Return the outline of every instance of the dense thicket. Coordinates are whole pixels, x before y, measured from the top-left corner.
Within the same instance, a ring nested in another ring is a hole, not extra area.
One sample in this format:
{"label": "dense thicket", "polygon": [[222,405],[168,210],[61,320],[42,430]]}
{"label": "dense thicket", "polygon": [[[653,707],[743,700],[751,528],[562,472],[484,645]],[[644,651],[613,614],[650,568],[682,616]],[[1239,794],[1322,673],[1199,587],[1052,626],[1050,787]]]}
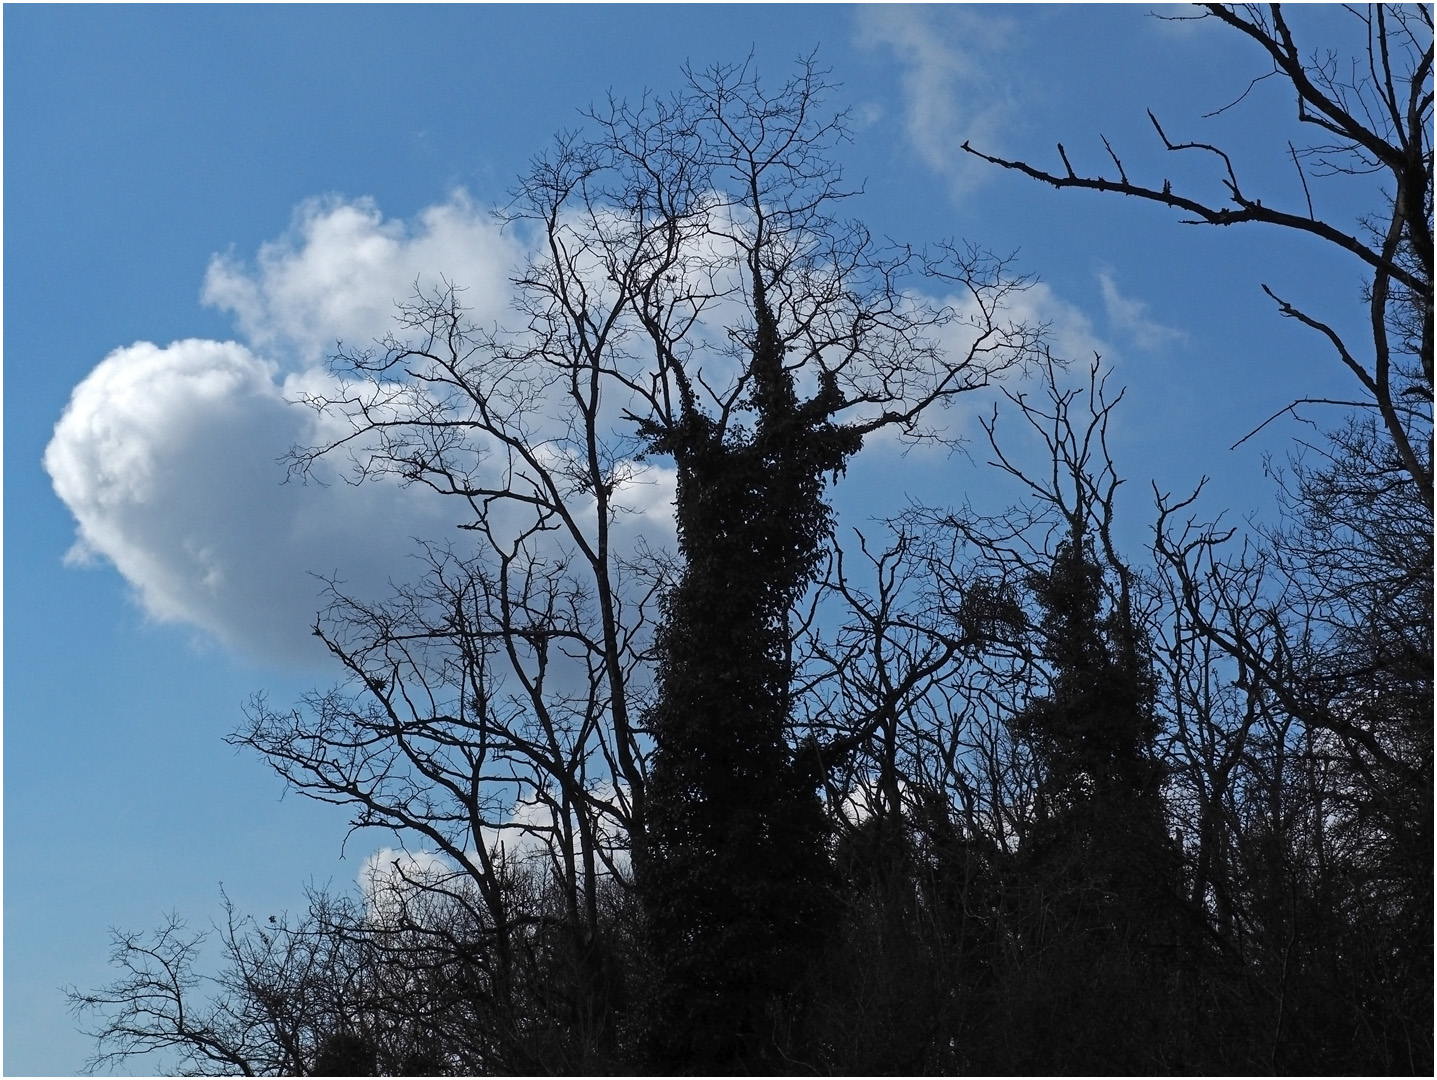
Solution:
{"label": "dense thicket", "polygon": [[[1373,79],[1302,64],[1281,9],[1210,11],[1262,46],[1299,93],[1304,117],[1346,140],[1323,160],[1387,169],[1396,187],[1369,243],[1249,200],[1226,162],[1232,206],[1219,209],[1129,181],[1060,175],[990,158],[1058,186],[1092,186],[1185,208],[1210,225],[1259,220],[1317,234],[1370,269],[1371,349],[1348,344],[1323,320],[1278,302],[1336,352],[1368,398],[1280,473],[1280,520],[1242,535],[1203,521],[1199,497],[1158,496],[1153,546],[1124,552],[1113,542],[1119,469],[1107,452],[1107,425],[1118,404],[1096,362],[1086,380],[1045,356],[1040,331],[1009,321],[1004,301],[1023,284],[978,250],[948,244],[927,255],[884,247],[834,213],[846,194],[831,156],[843,119],[820,119],[823,79],[810,63],[774,94],[742,67],[692,74],[683,93],[593,113],[594,136],[563,139],[522,183],[509,213],[536,238],[536,255],[515,281],[523,325],[503,335],[469,325],[454,290],[414,300],[381,350],[337,358],[342,389],[310,404],[351,423],[335,445],[298,452],[296,467],[348,451],[362,475],[396,474],[470,506],[465,546],[430,545],[425,580],[378,605],[340,594],[318,628],[349,680],[284,712],[258,698],[235,742],[255,749],[300,793],[353,807],[355,826],[391,829],[415,849],[377,862],[361,901],[315,895],[303,917],[226,921],[218,977],[197,973],[200,937],[179,924],[116,940],[117,982],[72,1001],[95,1020],[102,1065],[159,1049],[197,1073],[1407,1073],[1432,1072],[1432,572],[1431,21],[1426,9],[1374,10],[1365,20]],[[835,537],[827,492],[872,431],[922,438],[928,409],[1019,370],[1040,380],[1003,406],[1047,451],[1036,467],[986,422],[994,459],[1024,499],[1003,515],[915,506],[877,539]],[[634,483],[657,461],[675,470],[676,555],[626,526]],[[961,294],[952,306],[920,299],[940,286]]]}

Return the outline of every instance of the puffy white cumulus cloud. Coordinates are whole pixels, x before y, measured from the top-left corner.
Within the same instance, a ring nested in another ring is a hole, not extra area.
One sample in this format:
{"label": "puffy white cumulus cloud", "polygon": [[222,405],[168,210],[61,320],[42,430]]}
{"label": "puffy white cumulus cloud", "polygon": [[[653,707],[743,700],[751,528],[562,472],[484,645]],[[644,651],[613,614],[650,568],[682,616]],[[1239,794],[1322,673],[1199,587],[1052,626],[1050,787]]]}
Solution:
{"label": "puffy white cumulus cloud", "polygon": [[[465,288],[464,300],[479,321],[503,320],[511,293],[507,278],[524,254],[465,195],[458,194],[407,222],[386,220],[371,201],[312,201],[301,207],[288,234],[262,247],[251,265],[226,256],[212,261],[205,283],[204,299],[234,313],[243,341],[182,340],[164,347],[144,341],[112,352],[76,389],[44,457],[57,493],[77,519],[76,561],[108,559],[133,586],[138,603],[155,619],[198,626],[232,647],[269,661],[318,658],[320,647],[308,633],[324,601],[322,575],[336,575],[351,595],[377,600],[417,569],[413,538],[444,539],[467,511],[462,502],[390,481],[353,486],[334,474],[327,485],[287,483],[281,459],[290,448],[330,442],[347,431],[342,416],[321,417],[291,401],[335,389],[320,360],[338,338],[360,347],[392,328],[395,300],[444,277]],[[620,555],[672,545],[675,472],[667,462],[616,462],[617,545]],[[1056,353],[1078,359],[1102,348],[1086,316],[1042,285],[1010,295],[1008,317],[1048,324]],[[561,408],[535,410],[531,432],[537,440],[552,438],[558,467],[568,433]],[[936,423],[953,432],[977,430],[971,412],[990,397],[974,393]],[[625,430],[623,395],[606,395],[604,421]],[[965,330],[948,327],[950,349],[966,352]],[[571,506],[577,521],[591,526],[593,502]],[[723,361],[705,375],[722,382]]]}
{"label": "puffy white cumulus cloud", "polygon": [[[338,339],[361,348],[393,329],[396,301],[447,280],[463,289],[462,301],[480,323],[500,319],[511,298],[508,276],[523,254],[488,215],[461,193],[407,221],[386,220],[372,201],[311,200],[300,207],[287,234],[262,246],[253,264],[216,256],[205,279],[204,300],[233,313],[243,341],[182,340],[163,346],[143,341],[111,352],[74,391],[43,458],[55,488],[78,522],[71,563],[111,562],[131,585],[137,602],[152,619],[195,626],[257,659],[306,662],[322,655],[309,630],[325,602],[323,576],[336,576],[351,595],[378,600],[415,569],[413,538],[444,539],[468,510],[460,502],[390,480],[353,485],[338,473],[348,462],[337,457],[326,484],[285,483],[284,455],[293,447],[328,443],[348,432],[346,419],[291,404],[307,395],[333,394],[336,382],[321,363]],[[672,537],[673,470],[633,464],[621,489],[620,536],[663,543]]]}
{"label": "puffy white cumulus cloud", "polygon": [[444,203],[424,209],[412,222],[385,218],[373,200],[310,199],[300,206],[286,235],[262,245],[252,267],[229,255],[212,257],[202,292],[204,303],[233,313],[243,335],[254,347],[282,352],[313,363],[334,350],[337,341],[362,349],[392,329],[396,303],[412,296],[416,287],[429,292],[447,281],[464,288],[463,301],[477,320],[484,324],[502,316],[511,295],[508,274],[522,256],[517,243],[503,232],[491,214],[475,205],[461,190]]}
{"label": "puffy white cumulus cloud", "polygon": [[114,351],[76,388],[45,453],[44,463],[57,493],[77,519],[77,541],[68,558],[77,562],[109,559],[131,585],[143,609],[156,620],[186,622],[255,657],[290,662],[319,655],[309,631],[322,602],[323,583],[312,574],[336,573],[362,592],[382,588],[389,577],[402,575],[413,535],[433,535],[453,525],[442,516],[451,508],[394,484],[286,484],[282,457],[290,447],[314,440],[315,415],[286,401],[293,391],[276,367],[241,344],[190,339],[161,347],[145,341]]}

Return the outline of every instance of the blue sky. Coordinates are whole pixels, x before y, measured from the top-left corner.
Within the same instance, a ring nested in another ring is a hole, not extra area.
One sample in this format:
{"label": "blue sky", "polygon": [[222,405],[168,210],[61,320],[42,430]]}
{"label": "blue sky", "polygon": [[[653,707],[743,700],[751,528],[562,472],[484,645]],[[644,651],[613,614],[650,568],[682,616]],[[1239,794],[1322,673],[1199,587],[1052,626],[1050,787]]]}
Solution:
{"label": "blue sky", "polygon": [[[503,317],[505,271],[519,249],[488,217],[529,160],[592,101],[678,87],[681,65],[753,60],[775,83],[814,48],[840,87],[831,104],[851,108],[856,139],[841,160],[866,193],[849,207],[877,233],[919,243],[955,236],[1019,257],[1019,268],[1042,279],[1022,300],[1026,315],[1050,322],[1055,349],[1081,360],[1100,350],[1129,396],[1115,424],[1115,453],[1126,477],[1125,536],[1137,546],[1151,519],[1150,481],[1180,491],[1211,475],[1210,509],[1272,517],[1264,453],[1283,454],[1299,428],[1282,422],[1234,452],[1227,448],[1294,397],[1344,393],[1344,376],[1316,340],[1276,315],[1261,282],[1344,325],[1360,317],[1360,268],[1301,237],[1187,227],[1165,210],[1082,193],[1055,193],[963,155],[961,142],[1055,166],[1059,140],[1079,167],[1100,168],[1104,133],[1133,175],[1216,187],[1211,171],[1164,157],[1145,116],[1150,107],[1173,136],[1221,143],[1267,204],[1302,198],[1285,145],[1300,136],[1278,83],[1260,83],[1240,106],[1207,120],[1265,70],[1259,53],[1217,25],[1156,20],[1146,7],[865,8],[861,7],[8,7],[4,10],[5,298],[4,1071],[13,1074],[74,1073],[91,1049],[65,1012],[60,986],[104,983],[109,926],[144,930],[174,909],[203,926],[219,914],[220,884],[243,911],[299,908],[308,881],[350,887],[363,859],[392,838],[345,834],[343,813],[290,797],[265,767],[222,743],[256,690],[282,702],[336,678],[306,633],[319,602],[313,570],[377,590],[405,573],[411,536],[446,533],[444,509],[395,489],[285,487],[275,458],[308,429],[284,403],[336,336],[358,342],[384,332],[390,304],[418,277],[447,275],[467,285],[475,308]],[[847,525],[902,507],[905,498],[1000,503],[1012,497],[983,458],[900,457],[879,447],[853,468],[837,499]],[[1314,191],[1320,213],[1347,224],[1375,201],[1366,180],[1344,180]],[[1314,44],[1341,22],[1330,9],[1301,13]],[[992,397],[952,415],[961,426]]]}

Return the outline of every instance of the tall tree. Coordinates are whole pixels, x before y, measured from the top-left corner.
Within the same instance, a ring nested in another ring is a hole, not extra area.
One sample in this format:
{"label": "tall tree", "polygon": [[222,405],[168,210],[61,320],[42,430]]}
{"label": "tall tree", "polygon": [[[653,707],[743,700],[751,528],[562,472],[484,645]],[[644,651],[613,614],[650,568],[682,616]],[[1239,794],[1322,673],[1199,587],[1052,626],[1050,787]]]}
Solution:
{"label": "tall tree", "polygon": [[659,640],[658,698],[648,723],[656,741],[648,787],[650,815],[640,883],[664,974],[657,1031],[665,1036],[659,1059],[664,1067],[729,1072],[767,1063],[778,995],[793,989],[806,961],[820,949],[825,909],[831,903],[825,814],[816,793],[817,775],[800,767],[790,746],[792,678],[790,614],[819,567],[831,520],[823,495],[825,475],[840,472],[862,437],[826,419],[842,403],[832,379],[800,406],[764,285],[765,268],[753,259],[755,326],[750,365],[754,433],[724,440],[691,402],[682,430],[656,438],[652,449],[672,453],[679,466],[677,504],[682,576],[666,600],[666,622]]}
{"label": "tall tree", "polygon": [[[862,740],[818,730],[808,754],[795,753],[791,614],[822,563],[831,523],[824,489],[871,432],[891,427],[906,439],[933,438],[925,413],[1025,362],[1039,347],[1039,331],[1009,319],[1004,301],[1024,283],[978,249],[942,244],[928,254],[880,243],[837,211],[850,194],[833,154],[847,134],[844,116],[823,114],[824,74],[810,60],[771,91],[744,65],[689,72],[682,92],[591,110],[589,134],[562,136],[522,180],[505,216],[535,247],[515,281],[520,326],[504,333],[470,325],[454,288],[414,299],[381,349],[337,357],[344,390],[307,401],[345,427],[335,442],[296,453],[296,468],[347,452],[361,477],[390,474],[468,503],[471,549],[431,544],[428,579],[386,605],[343,596],[317,629],[352,676],[350,686],[284,713],[259,703],[238,741],[258,749],[298,791],[358,808],[355,823],[411,834],[448,857],[455,875],[436,887],[477,910],[471,925],[495,958],[485,990],[500,1002],[524,998],[515,972],[535,918],[506,886],[518,850],[538,851],[566,904],[574,955],[591,968],[587,986],[606,986],[598,898],[608,876],[633,885],[644,900],[658,967],[651,1021],[656,1050],[672,1068],[734,1068],[767,1060],[766,1011],[794,988],[798,954],[820,925],[827,857],[818,787],[822,766]],[[677,560],[654,554],[659,537],[624,535],[635,490],[669,459],[676,474]],[[921,290],[959,294],[951,306]]]}
{"label": "tall tree", "polygon": [[[742,293],[752,321],[736,335],[741,363],[733,389],[703,405],[693,362],[670,354],[677,408],[640,424],[650,452],[671,455],[677,466],[676,518],[683,571],[665,602],[665,622],[658,641],[657,698],[648,723],[655,740],[638,879],[662,973],[655,1004],[656,1062],[661,1068],[728,1071],[777,1068],[775,1031],[810,957],[817,954],[830,893],[826,820],[817,793],[822,754],[816,745],[800,755],[794,742],[792,614],[823,563],[832,522],[824,490],[872,431],[896,424],[911,433],[926,407],[977,385],[1021,357],[1031,343],[1016,326],[997,336],[980,326],[975,350],[938,362],[919,335],[952,316],[902,299],[892,285],[911,255],[878,251],[861,229],[836,223],[829,206],[843,197],[839,173],[821,154],[842,132],[841,121],[816,121],[823,86],[811,67],[771,96],[744,70],[716,70],[690,80],[694,92],[673,111],[705,136],[715,192],[725,191],[725,241],[735,246]],[[956,273],[971,288],[978,263],[970,258]],[[869,375],[885,369],[899,381],[878,384]]]}

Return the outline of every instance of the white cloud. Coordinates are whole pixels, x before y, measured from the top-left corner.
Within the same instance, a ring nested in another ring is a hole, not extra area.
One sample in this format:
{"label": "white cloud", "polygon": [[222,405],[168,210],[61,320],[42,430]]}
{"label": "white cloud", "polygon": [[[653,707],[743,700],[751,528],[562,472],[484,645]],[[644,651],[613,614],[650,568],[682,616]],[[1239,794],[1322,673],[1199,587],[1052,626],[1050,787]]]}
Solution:
{"label": "white cloud", "polygon": [[1046,327],[1046,338],[1055,357],[1085,365],[1095,353],[1108,357],[1113,351],[1112,346],[1098,335],[1089,316],[1083,309],[1059,296],[1046,282],[1036,282],[1029,287],[1010,296],[1005,306],[1006,311],[1013,320]]}
{"label": "white cloud", "polygon": [[394,923],[402,913],[412,918],[423,918],[425,904],[414,905],[417,898],[422,900],[428,890],[438,889],[462,895],[471,887],[443,856],[429,851],[411,852],[384,846],[364,860],[356,877],[369,917],[381,923]]}
{"label": "white cloud", "polygon": [[286,236],[262,246],[252,269],[231,257],[214,257],[204,282],[204,302],[233,313],[244,343],[184,339],[162,347],[145,341],[112,352],[75,390],[44,457],[56,491],[77,519],[77,539],[70,562],[111,561],[134,589],[137,601],[152,619],[193,625],[251,656],[280,661],[315,659],[320,649],[308,632],[324,602],[319,575],[337,575],[358,595],[382,596],[390,579],[404,577],[413,536],[437,537],[451,531],[460,508],[388,481],[354,486],[331,472],[329,485],[286,483],[281,458],[295,445],[314,445],[335,432],[335,421],[288,402],[334,384],[321,364],[338,339],[362,348],[391,329],[396,302],[445,277],[466,289],[463,298],[478,320],[494,320],[509,302],[508,274],[518,257],[514,243],[461,192],[409,222],[385,220],[372,201],[311,200],[300,207]]}
{"label": "white cloud", "polygon": [[130,583],[143,610],[159,621],[188,623],[251,655],[278,661],[315,658],[319,649],[309,635],[324,586],[311,573],[334,573],[376,589],[403,570],[411,535],[433,535],[452,526],[447,507],[393,484],[286,484],[281,458],[292,445],[309,443],[316,435],[314,414],[286,403],[287,387],[276,367],[241,344],[190,339],[161,347],[145,341],[114,351],[75,389],[44,456],[55,490],[77,519],[77,540],[68,558],[72,563],[108,559]]}
{"label": "white cloud", "polygon": [[[1036,282],[1007,294],[992,321],[1043,329],[1043,340],[1055,359],[1071,364],[1068,375],[1060,376],[1060,381],[1085,382],[1089,364],[1096,353],[1109,362],[1117,358],[1113,346],[1099,335],[1091,319],[1080,307],[1064,299],[1045,282]],[[991,414],[997,392],[978,390],[953,397],[943,408],[925,415],[925,424],[944,439],[975,440],[981,445],[985,438],[978,422]],[[970,293],[936,298],[935,306],[950,305],[958,316],[937,335],[946,355],[957,358],[969,351],[979,327],[987,325],[988,317]],[[865,447],[881,453],[900,454],[936,461],[947,458],[949,451],[944,441],[914,445],[904,440],[897,428],[885,428],[865,441]],[[1021,388],[1022,374],[1011,369],[1001,376],[1001,382],[1011,389]]]}
{"label": "white cloud", "polygon": [[863,44],[887,46],[902,66],[906,134],[920,157],[962,192],[977,183],[982,164],[960,149],[967,139],[980,149],[1001,149],[1001,131],[1012,123],[1017,109],[996,58],[1005,48],[1010,31],[1008,21],[957,6],[876,5],[862,10],[858,19],[858,39]]}
{"label": "white cloud", "polygon": [[1147,350],[1157,349],[1185,338],[1185,333],[1180,329],[1169,327],[1149,318],[1146,313],[1147,305],[1143,302],[1124,296],[1119,290],[1110,271],[1102,270],[1098,275],[1109,325],[1130,339],[1137,347]]}
{"label": "white cloud", "polygon": [[455,870],[444,857],[434,852],[420,851],[416,853],[389,847],[382,847],[363,861],[357,879],[362,893],[369,901],[388,891],[401,890],[411,884],[434,884],[453,874]]}
{"label": "white cloud", "polygon": [[457,191],[446,203],[424,209],[414,222],[385,220],[373,200],[310,199],[299,207],[287,235],[261,246],[253,270],[231,256],[213,256],[201,292],[205,304],[234,313],[239,330],[255,348],[281,352],[305,363],[318,363],[341,341],[361,349],[392,330],[396,302],[411,297],[416,286],[430,291],[446,280],[464,287],[463,299],[477,321],[484,324],[501,317],[510,297],[508,274],[521,254],[515,242],[503,233],[489,214],[474,206],[466,194]]}
{"label": "white cloud", "polygon": [[[378,599],[408,573],[414,537],[450,537],[464,508],[455,501],[386,481],[353,486],[331,471],[329,485],[286,483],[281,457],[294,446],[315,445],[343,430],[341,421],[289,403],[304,393],[334,386],[320,362],[332,339],[365,342],[387,332],[394,299],[410,291],[417,276],[433,284],[441,272],[463,285],[480,321],[499,318],[508,302],[507,276],[520,254],[489,219],[458,194],[409,223],[386,221],[371,202],[307,202],[286,237],[263,246],[252,268],[232,258],[215,259],[206,278],[205,299],[234,313],[244,342],[185,340],[162,346],[143,341],[114,351],[77,387],[45,454],[45,467],[78,524],[72,561],[109,560],[129,582],[140,605],[153,619],[196,626],[233,648],[267,660],[306,661],[321,655],[309,631],[324,600],[319,575],[337,575],[354,595]],[[629,512],[619,515],[615,540],[628,550],[672,544],[675,472],[667,463],[630,463],[618,496]],[[1081,359],[1102,348],[1087,317],[1040,284],[1009,297],[1012,317],[1048,324],[1056,353]],[[560,412],[544,409],[533,415],[535,437],[566,437]],[[973,395],[941,421],[951,430],[975,430],[970,413],[986,395]],[[622,397],[609,394],[603,408],[621,428]],[[1129,326],[1155,332],[1136,307]],[[578,521],[591,520],[592,506],[574,505]],[[723,380],[723,360],[706,377]]]}
{"label": "white cloud", "polygon": [[[323,654],[309,631],[325,602],[320,575],[337,576],[351,595],[379,599],[408,574],[414,538],[444,539],[468,513],[462,502],[388,480],[349,484],[338,459],[320,471],[321,484],[286,483],[282,457],[293,447],[323,444],[347,432],[346,420],[291,404],[305,394],[333,393],[336,383],[322,363],[337,338],[361,347],[391,329],[395,301],[443,276],[466,290],[462,299],[477,322],[498,320],[510,301],[509,274],[522,254],[462,193],[406,222],[386,221],[371,201],[308,201],[285,237],[262,246],[253,268],[229,257],[213,259],[205,283],[205,301],[232,312],[245,341],[182,340],[163,346],[143,341],[114,351],[75,389],[43,459],[56,491],[78,521],[72,564],[109,560],[133,587],[136,600],[152,619],[195,626],[246,654],[272,661],[313,661]],[[660,464],[631,464],[623,485],[616,543],[671,543],[674,472]],[[533,416],[535,438],[565,434],[562,414]],[[592,506],[574,505],[579,520],[592,519]]]}
{"label": "white cloud", "polygon": [[[562,810],[549,800],[521,796],[513,806],[506,821],[500,825],[487,825],[482,828],[482,838],[489,855],[510,865],[561,862],[558,840]],[[601,865],[616,867],[622,875],[630,872],[629,839],[612,813],[596,813],[592,806],[582,812],[592,815]],[[615,809],[622,807],[630,811],[627,786],[603,782],[590,788],[589,793],[592,798]],[[578,836],[577,821],[570,821],[570,833]]]}
{"label": "white cloud", "polygon": [[[472,877],[454,861],[434,851],[422,850],[415,852],[384,846],[363,860],[356,879],[371,918],[390,919],[406,909],[411,918],[423,918],[425,897],[462,896],[475,887]],[[489,858],[510,870],[532,869],[542,874],[561,861],[556,844],[558,808],[544,799],[520,797],[502,824],[481,826],[481,838]],[[600,875],[615,870],[626,877],[632,873],[628,838],[610,814],[598,814],[593,821],[597,835]],[[628,806],[627,788],[603,782],[590,790],[594,798],[616,806]],[[473,867],[482,864],[477,852],[470,850],[464,857]]]}

